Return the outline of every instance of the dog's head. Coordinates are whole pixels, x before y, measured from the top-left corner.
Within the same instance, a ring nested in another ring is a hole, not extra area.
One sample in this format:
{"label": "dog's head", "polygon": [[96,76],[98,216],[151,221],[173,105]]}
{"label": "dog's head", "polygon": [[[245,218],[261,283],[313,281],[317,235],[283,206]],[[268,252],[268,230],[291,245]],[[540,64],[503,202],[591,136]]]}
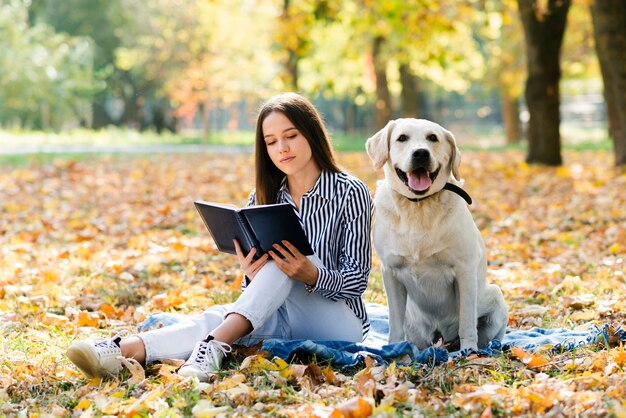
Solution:
{"label": "dog's head", "polygon": [[422,119],[404,118],[390,121],[385,127],[367,140],[366,145],[367,153],[373,161],[375,169],[379,169],[384,166],[387,179],[396,191],[408,197],[426,197],[441,190],[452,175],[456,180],[460,180],[459,166],[460,162],[460,154],[453,134],[436,123]]}

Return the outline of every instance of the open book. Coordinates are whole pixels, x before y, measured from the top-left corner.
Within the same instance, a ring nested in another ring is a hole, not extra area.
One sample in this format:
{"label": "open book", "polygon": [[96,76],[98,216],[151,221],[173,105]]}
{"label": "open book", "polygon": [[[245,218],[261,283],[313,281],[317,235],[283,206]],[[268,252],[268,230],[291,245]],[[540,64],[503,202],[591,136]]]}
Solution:
{"label": "open book", "polygon": [[296,247],[303,255],[313,255],[313,251],[300,223],[298,216],[292,206],[288,203],[252,206],[240,208],[234,206],[202,201],[195,201],[194,204],[216,244],[219,250],[227,253],[236,254],[233,239],[237,239],[244,254],[248,254],[252,247],[256,248],[255,258],[260,257],[271,249],[274,244],[286,240]]}

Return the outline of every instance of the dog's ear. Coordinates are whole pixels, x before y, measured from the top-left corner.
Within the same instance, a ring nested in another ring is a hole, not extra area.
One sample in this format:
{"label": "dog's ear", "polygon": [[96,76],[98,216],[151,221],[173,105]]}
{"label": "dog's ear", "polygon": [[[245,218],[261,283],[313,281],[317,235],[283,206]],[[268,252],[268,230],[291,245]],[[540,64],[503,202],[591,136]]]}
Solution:
{"label": "dog's ear", "polygon": [[373,161],[375,169],[381,169],[388,159],[389,153],[389,143],[392,130],[395,125],[395,120],[390,120],[385,127],[371,137],[366,142],[366,149],[369,156]]}
{"label": "dog's ear", "polygon": [[455,136],[449,131],[444,129],[446,140],[449,142],[451,150],[451,155],[450,160],[451,170],[453,177],[457,180],[461,180],[460,173],[461,154],[456,144]]}

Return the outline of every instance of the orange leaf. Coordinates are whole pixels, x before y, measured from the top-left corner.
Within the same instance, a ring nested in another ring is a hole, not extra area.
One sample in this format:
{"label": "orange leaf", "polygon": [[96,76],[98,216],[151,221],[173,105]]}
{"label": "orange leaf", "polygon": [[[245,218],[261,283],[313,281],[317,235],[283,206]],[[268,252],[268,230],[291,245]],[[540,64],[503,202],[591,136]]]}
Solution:
{"label": "orange leaf", "polygon": [[517,358],[523,362],[525,362],[530,358],[530,354],[525,351],[522,348],[514,346],[511,349],[512,354]]}
{"label": "orange leaf", "polygon": [[348,418],[360,418],[367,417],[371,416],[373,412],[373,408],[369,401],[365,398],[361,397],[356,397],[345,402],[336,407],[334,412],[336,411],[341,413],[343,417]]}
{"label": "orange leaf", "polygon": [[544,368],[549,361],[545,356],[538,354],[532,354],[525,351],[521,348],[515,346],[510,349],[513,355],[529,367],[534,368],[540,369]]}
{"label": "orange leaf", "polygon": [[534,368],[541,370],[549,363],[549,361],[545,356],[541,355],[532,355],[531,358],[527,363],[529,367]]}
{"label": "orange leaf", "polygon": [[327,367],[322,370],[322,375],[323,373],[326,382],[334,385],[338,383],[334,371],[329,367]]}
{"label": "orange leaf", "polygon": [[230,291],[237,291],[241,289],[241,287],[244,275],[243,272],[239,272],[237,276],[229,286],[228,289]]}
{"label": "orange leaf", "polygon": [[45,312],[41,314],[36,318],[43,324],[46,325],[60,326],[66,324],[70,321],[67,317],[60,315]]}
{"label": "orange leaf", "polygon": [[152,301],[157,308],[161,310],[165,310],[168,306],[167,299],[167,295],[163,294],[157,294],[159,295],[155,295],[152,299]]}
{"label": "orange leaf", "polygon": [[100,310],[107,318],[111,319],[113,318],[117,318],[116,311],[114,307],[108,304],[104,304],[100,307]]}
{"label": "orange leaf", "polygon": [[99,321],[99,317],[98,313],[81,311],[78,315],[77,320],[77,325],[79,326],[83,326],[94,327],[98,325]]}

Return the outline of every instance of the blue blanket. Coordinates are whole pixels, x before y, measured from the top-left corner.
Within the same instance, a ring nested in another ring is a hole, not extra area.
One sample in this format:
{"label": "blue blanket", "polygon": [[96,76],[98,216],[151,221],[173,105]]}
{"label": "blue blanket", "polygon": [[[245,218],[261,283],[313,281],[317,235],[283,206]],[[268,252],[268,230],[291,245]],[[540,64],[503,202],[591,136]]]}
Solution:
{"label": "blue blanket", "polygon": [[[324,341],[269,339],[263,341],[261,350],[268,352],[268,358],[279,357],[287,360],[295,356],[306,357],[314,357],[319,361],[328,361],[335,367],[346,369],[362,365],[366,356],[372,357],[379,364],[387,364],[391,361],[396,361],[400,364],[436,364],[469,355],[475,351],[458,351],[450,352],[441,347],[418,348],[410,341],[388,344],[387,340],[389,327],[387,307],[379,304],[367,304],[367,310],[371,324],[371,331],[363,343],[355,343],[343,341]],[[578,347],[595,344],[600,341],[617,341],[626,342],[626,332],[622,327],[606,324],[601,328],[595,325],[585,330],[578,331],[561,328],[553,329],[534,328],[527,330],[508,330],[502,341],[494,340],[484,349],[478,349],[475,353],[488,356],[495,356],[516,346],[530,352],[540,349],[548,349],[554,352],[570,351]],[[139,331],[144,331],[160,326],[166,326],[177,322],[184,316],[165,312],[152,315],[139,325]]]}

